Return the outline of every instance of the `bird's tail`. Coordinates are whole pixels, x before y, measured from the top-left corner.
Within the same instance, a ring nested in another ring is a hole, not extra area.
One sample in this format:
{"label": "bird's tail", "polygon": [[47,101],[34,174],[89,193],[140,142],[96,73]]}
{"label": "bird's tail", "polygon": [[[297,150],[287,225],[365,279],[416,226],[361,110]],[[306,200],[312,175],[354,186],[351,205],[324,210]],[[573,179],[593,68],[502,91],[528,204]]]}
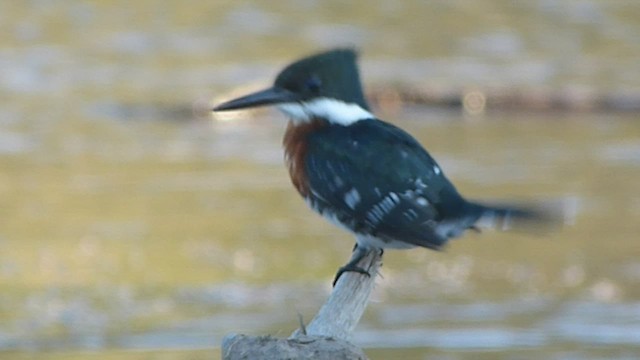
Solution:
{"label": "bird's tail", "polygon": [[530,204],[523,205],[519,204],[490,204],[469,203],[471,210],[477,217],[471,228],[479,230],[486,229],[493,229],[503,231],[513,231],[542,234],[558,228],[565,222],[564,212],[559,204],[552,203]]}

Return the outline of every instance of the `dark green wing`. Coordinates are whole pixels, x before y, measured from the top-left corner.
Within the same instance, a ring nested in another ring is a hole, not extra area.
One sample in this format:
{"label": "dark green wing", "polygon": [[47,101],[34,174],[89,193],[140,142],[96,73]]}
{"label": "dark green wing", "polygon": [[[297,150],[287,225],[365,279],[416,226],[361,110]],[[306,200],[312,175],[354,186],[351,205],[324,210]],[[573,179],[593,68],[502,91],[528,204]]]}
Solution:
{"label": "dark green wing", "polygon": [[349,126],[331,125],[309,135],[305,169],[311,192],[308,200],[313,208],[322,214],[335,220],[357,233],[371,235],[386,241],[400,241],[414,245],[437,249],[443,245],[450,236],[455,236],[458,229],[447,229],[452,224],[463,225],[465,229],[478,218],[459,221],[466,216],[467,204],[457,192],[433,159],[416,140],[403,130],[379,120],[361,120]]}

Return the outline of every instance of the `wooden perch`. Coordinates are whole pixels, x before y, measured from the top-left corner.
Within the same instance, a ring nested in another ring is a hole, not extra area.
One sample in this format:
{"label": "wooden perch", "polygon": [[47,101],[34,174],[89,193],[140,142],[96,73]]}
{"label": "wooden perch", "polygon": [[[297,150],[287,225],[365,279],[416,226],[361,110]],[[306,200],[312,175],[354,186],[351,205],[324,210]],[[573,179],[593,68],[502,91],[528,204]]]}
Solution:
{"label": "wooden perch", "polygon": [[[328,299],[306,328],[306,335],[323,336],[346,340],[350,339],[354,330],[363,314],[368,302],[371,293],[375,285],[375,281],[381,262],[381,257],[377,251],[370,251],[364,259],[358,264],[361,268],[368,269],[370,276],[352,272],[346,272],[341,276]],[[301,334],[301,329],[297,329],[290,337],[294,338]]]}
{"label": "wooden perch", "polygon": [[371,276],[351,272],[346,272],[341,276],[329,297],[309,325],[293,332],[289,339],[280,339],[269,337],[252,337],[244,335],[229,335],[223,340],[222,347],[223,360],[259,359],[367,359],[362,350],[349,343],[354,330],[363,314],[374,286],[381,263],[382,256],[379,251],[375,250],[369,252],[357,265],[368,270]]}

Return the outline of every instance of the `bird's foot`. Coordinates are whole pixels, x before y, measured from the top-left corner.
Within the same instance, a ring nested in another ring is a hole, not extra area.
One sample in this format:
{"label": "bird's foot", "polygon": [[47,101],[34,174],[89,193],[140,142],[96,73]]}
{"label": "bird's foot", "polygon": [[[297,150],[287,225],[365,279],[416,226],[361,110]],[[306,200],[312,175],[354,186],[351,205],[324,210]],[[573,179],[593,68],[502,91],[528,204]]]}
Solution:
{"label": "bird's foot", "polygon": [[[365,257],[369,250],[370,249],[360,246],[356,242],[356,244],[353,250],[352,256],[349,262],[345,265],[339,268],[334,278],[332,285],[335,286],[341,276],[346,272],[354,272],[362,274],[370,277],[371,275],[368,270],[358,266],[358,263]],[[382,256],[384,249],[379,249],[379,255]]]}
{"label": "bird's foot", "polygon": [[334,279],[332,284],[334,288],[336,284],[340,277],[346,272],[354,272],[362,274],[367,276],[370,277],[371,275],[368,271],[361,267],[356,266],[352,264],[348,264],[344,266],[339,268],[334,278]]}

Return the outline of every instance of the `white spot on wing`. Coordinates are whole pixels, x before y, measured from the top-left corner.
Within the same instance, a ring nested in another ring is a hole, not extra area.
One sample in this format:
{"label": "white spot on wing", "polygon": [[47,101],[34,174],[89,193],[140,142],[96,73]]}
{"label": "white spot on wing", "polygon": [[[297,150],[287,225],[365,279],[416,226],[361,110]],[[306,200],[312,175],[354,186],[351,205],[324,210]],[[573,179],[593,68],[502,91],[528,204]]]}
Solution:
{"label": "white spot on wing", "polygon": [[421,178],[417,178],[414,182],[419,191],[421,189],[427,188],[427,186],[423,181]]}
{"label": "white spot on wing", "polygon": [[418,218],[418,216],[417,212],[412,209],[409,209],[404,212],[405,219],[406,218],[410,221],[412,221]]}
{"label": "white spot on wing", "polygon": [[436,165],[434,165],[433,169],[436,175],[439,175],[441,173],[441,169]]}
{"label": "white spot on wing", "polygon": [[427,199],[423,197],[420,197],[416,198],[416,203],[421,206],[427,206],[429,203]]}
{"label": "white spot on wing", "polygon": [[347,205],[348,206],[352,209],[356,209],[355,208],[360,201],[361,199],[359,192],[354,188],[351,189],[351,190],[344,195],[344,200]]}
{"label": "white spot on wing", "polygon": [[400,200],[399,196],[395,193],[391,192],[386,196],[379,202],[370,209],[366,216],[370,223],[375,226],[377,224],[399,204]]}
{"label": "white spot on wing", "polygon": [[306,122],[315,117],[326,118],[329,122],[342,125],[349,125],[360,120],[370,119],[374,119],[375,116],[355,103],[346,103],[336,99],[328,98],[320,98],[305,102],[297,102],[278,104],[277,108],[297,122]]}

